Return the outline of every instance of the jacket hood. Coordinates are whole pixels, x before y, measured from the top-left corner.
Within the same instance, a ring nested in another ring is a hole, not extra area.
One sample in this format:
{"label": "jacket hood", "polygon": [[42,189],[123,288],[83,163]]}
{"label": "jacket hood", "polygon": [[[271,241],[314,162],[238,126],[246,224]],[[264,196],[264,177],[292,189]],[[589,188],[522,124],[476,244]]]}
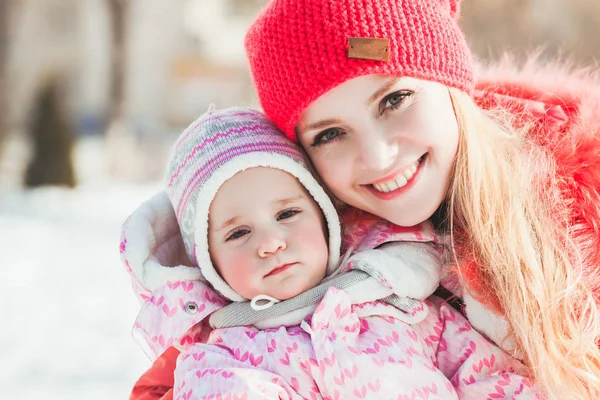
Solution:
{"label": "jacket hood", "polygon": [[199,268],[193,266],[187,256],[174,212],[165,192],[161,191],[150,199],[139,206],[123,224],[120,247],[121,258],[125,268],[130,275],[133,288],[142,306],[132,329],[134,339],[150,359],[155,359],[171,346],[181,349],[194,343],[205,340],[210,331],[206,317],[216,310],[228,303],[213,290],[203,279]]}
{"label": "jacket hood", "polygon": [[192,264],[187,255],[173,209],[165,192],[161,191],[138,207],[125,222],[122,227],[120,249],[121,259],[132,280],[135,293],[142,302],[146,300],[152,291],[169,282],[194,280],[199,281],[203,280],[200,270]]}

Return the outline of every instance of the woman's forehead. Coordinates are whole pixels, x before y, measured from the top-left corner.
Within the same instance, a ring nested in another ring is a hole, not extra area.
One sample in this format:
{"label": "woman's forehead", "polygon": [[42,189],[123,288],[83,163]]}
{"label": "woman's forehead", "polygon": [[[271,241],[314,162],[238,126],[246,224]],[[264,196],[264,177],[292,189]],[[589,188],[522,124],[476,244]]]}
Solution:
{"label": "woman's forehead", "polygon": [[314,128],[309,126],[333,115],[337,108],[344,109],[348,109],[347,105],[360,106],[368,107],[372,103],[392,89],[399,87],[414,88],[423,84],[423,81],[412,77],[404,77],[376,74],[371,74],[350,79],[331,89],[310,104],[302,114],[299,122],[297,125],[297,132],[301,133],[306,130]]}

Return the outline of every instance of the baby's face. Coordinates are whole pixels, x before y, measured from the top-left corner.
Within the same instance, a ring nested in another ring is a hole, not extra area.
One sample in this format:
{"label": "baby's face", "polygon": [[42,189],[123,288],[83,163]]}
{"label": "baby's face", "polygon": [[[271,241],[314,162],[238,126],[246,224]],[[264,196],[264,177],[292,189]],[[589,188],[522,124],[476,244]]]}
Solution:
{"label": "baby's face", "polygon": [[325,276],[328,259],[328,250],[322,213],[317,204],[295,177],[283,171],[273,168],[257,167],[240,172],[221,186],[210,207],[209,220],[209,250],[213,263],[224,280],[239,294],[250,299],[257,295],[263,294],[282,300],[288,299],[316,286]]}

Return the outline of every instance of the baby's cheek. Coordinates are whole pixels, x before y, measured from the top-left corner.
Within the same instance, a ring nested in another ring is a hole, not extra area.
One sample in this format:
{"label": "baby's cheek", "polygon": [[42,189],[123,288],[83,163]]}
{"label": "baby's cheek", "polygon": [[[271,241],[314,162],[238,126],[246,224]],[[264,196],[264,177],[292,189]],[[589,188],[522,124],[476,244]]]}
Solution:
{"label": "baby's cheek", "polygon": [[231,253],[227,255],[225,268],[221,268],[222,272],[223,278],[236,292],[248,286],[249,264],[248,266],[249,261],[248,257],[241,254]]}

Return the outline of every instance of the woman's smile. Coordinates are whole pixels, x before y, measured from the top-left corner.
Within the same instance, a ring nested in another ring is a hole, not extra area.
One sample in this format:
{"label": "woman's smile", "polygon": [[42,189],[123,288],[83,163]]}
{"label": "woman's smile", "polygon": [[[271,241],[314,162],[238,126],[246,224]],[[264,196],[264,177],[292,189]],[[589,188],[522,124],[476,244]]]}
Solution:
{"label": "woman's smile", "polygon": [[376,192],[385,194],[399,191],[399,189],[403,188],[414,181],[423,161],[425,160],[426,154],[425,154],[407,167],[402,168],[399,172],[395,172],[381,179],[364,185],[365,186],[374,189]]}

